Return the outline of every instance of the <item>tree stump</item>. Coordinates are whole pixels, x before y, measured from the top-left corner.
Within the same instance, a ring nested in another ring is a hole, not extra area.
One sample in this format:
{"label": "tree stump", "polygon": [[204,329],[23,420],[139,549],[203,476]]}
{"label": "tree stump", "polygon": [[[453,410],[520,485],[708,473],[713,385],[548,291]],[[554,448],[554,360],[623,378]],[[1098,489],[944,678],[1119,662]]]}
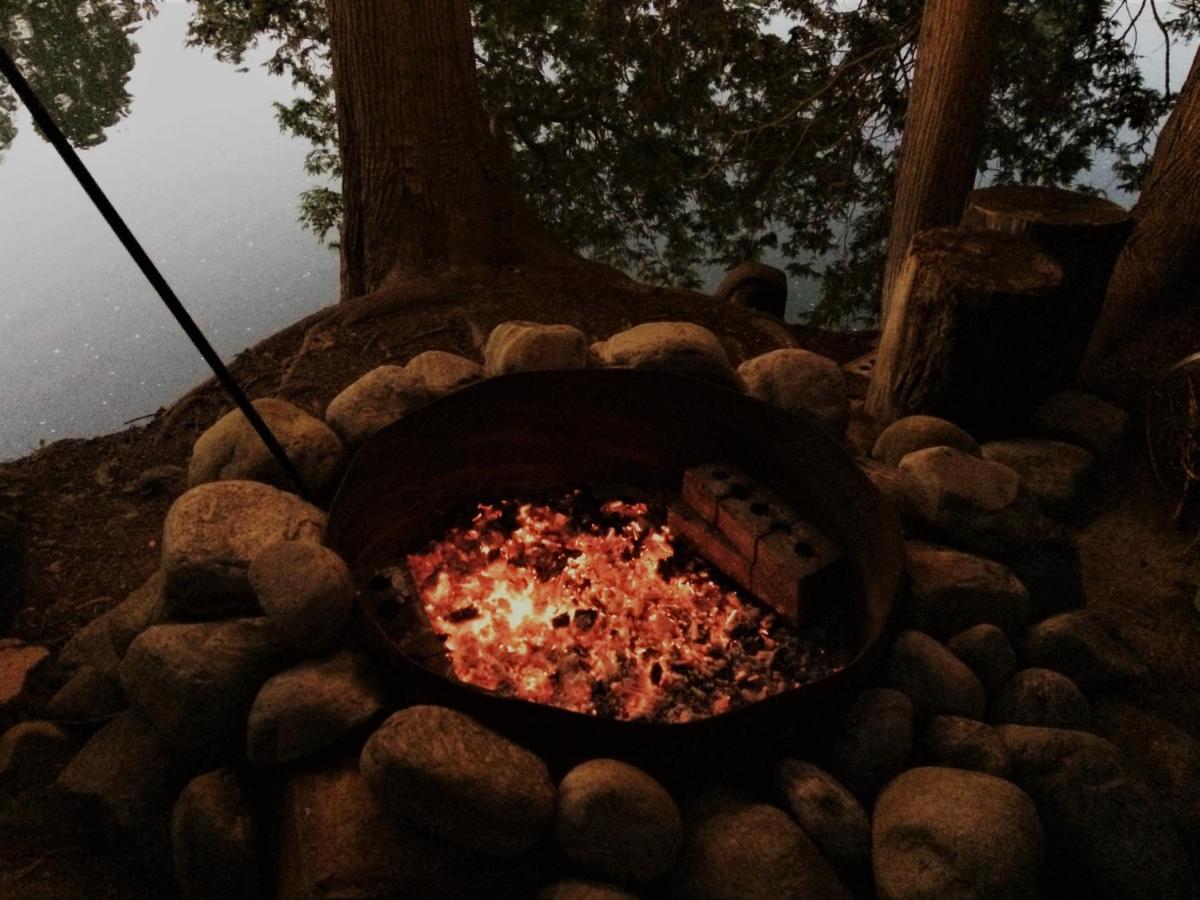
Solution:
{"label": "tree stump", "polygon": [[1057,318],[1048,322],[1051,334],[1057,335],[1053,354],[1046,359],[1047,395],[1074,385],[1086,347],[1101,310],[1113,268],[1134,224],[1128,209],[1105,199],[1054,187],[1007,185],[975,190],[970,194],[962,222],[964,227],[985,229],[1026,236],[1055,259],[1064,269],[1063,285],[1055,306]]}
{"label": "tree stump", "polygon": [[895,305],[887,317],[865,406],[881,427],[905,415],[923,413],[948,419],[980,437],[1002,432],[1026,419],[1036,403],[1045,396],[1047,362],[1059,340],[1057,305],[1063,281],[1063,269],[1050,255],[1022,236],[956,227],[925,230],[913,237],[895,294]]}

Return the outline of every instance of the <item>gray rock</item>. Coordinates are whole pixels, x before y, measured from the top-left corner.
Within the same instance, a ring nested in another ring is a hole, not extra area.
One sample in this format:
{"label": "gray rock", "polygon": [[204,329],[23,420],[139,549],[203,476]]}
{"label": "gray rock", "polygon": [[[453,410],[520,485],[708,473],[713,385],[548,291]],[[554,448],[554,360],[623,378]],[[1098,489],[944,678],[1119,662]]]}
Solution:
{"label": "gray rock", "polygon": [[982,447],[983,458],[1008,466],[1019,474],[1024,484],[1047,512],[1057,516],[1067,516],[1074,511],[1085,491],[1095,466],[1095,457],[1088,451],[1075,445],[1051,440],[1024,439],[989,442]]}
{"label": "gray rock", "polygon": [[876,804],[873,825],[873,855],[877,891],[883,900],[913,900],[940,897],[1023,900],[1040,895],[1037,879],[1043,851],[1043,830],[1033,800],[1017,787],[991,775],[950,768],[928,767],[906,771],[885,788]]}
{"label": "gray rock", "polygon": [[1091,721],[1090,705],[1075,683],[1061,673],[1041,668],[1030,668],[1018,672],[1002,691],[993,706],[991,718],[998,723],[1071,728],[1085,728]]}
{"label": "gray rock", "polygon": [[1187,899],[1196,895],[1197,886],[1181,840],[1168,811],[1146,785],[1124,772],[1119,751],[1110,742],[1083,732],[1009,724],[998,728],[1014,762],[1014,778],[1034,799],[1046,828],[1050,853],[1056,864],[1047,870],[1063,891],[1099,898],[1154,897]]}
{"label": "gray rock", "polygon": [[701,803],[694,821],[690,822],[681,859],[673,874],[671,896],[688,900],[782,900],[805,897],[838,900],[851,897],[830,864],[800,827],[783,811],[771,806],[721,794],[708,797]]}
{"label": "gray rock", "polygon": [[993,727],[976,720],[950,716],[936,716],[931,721],[924,737],[924,747],[928,761],[932,765],[976,771],[999,777],[1008,777],[1012,767],[1008,752],[1000,736]]}
{"label": "gray rock", "polygon": [[335,396],[326,409],[325,420],[348,446],[357,446],[378,431],[427,403],[431,399],[424,381],[400,366],[382,365],[366,373]]}
{"label": "gray rock", "polygon": [[976,457],[981,456],[981,449],[973,437],[958,426],[944,419],[927,415],[913,415],[898,419],[882,431],[876,441],[871,454],[874,458],[893,466],[898,466],[903,457],[911,453],[932,447],[947,446]]}
{"label": "gray rock", "polygon": [[254,481],[223,481],[197,486],[178,498],[168,512],[163,527],[162,558],[164,576],[163,599],[170,614],[183,617],[216,618],[226,615],[257,611],[257,605],[246,575],[251,561],[267,547],[280,541],[293,540],[320,543],[327,518],[321,510],[293,495]]}
{"label": "gray rock", "polygon": [[897,637],[888,660],[886,674],[888,684],[904,692],[911,699],[918,715],[948,714],[977,719],[983,718],[986,705],[986,694],[979,680],[966,665],[935,639],[921,632],[902,631]]}
{"label": "gray rock", "polygon": [[786,273],[779,268],[754,261],[746,261],[728,271],[714,292],[716,299],[770,314],[783,320],[786,307],[788,291]]}
{"label": "gray rock", "polygon": [[840,437],[846,430],[850,416],[850,403],[844,374],[833,360],[802,349],[778,349],[753,358],[741,364],[737,371],[750,395],[795,414],[806,414],[815,418],[836,436]]}
{"label": "gray rock", "polygon": [[658,782],[637,768],[615,760],[598,759],[586,762],[570,770],[559,785],[558,802],[553,831],[556,839],[568,858],[586,872],[620,882],[644,883],[654,881],[666,874],[676,857],[683,838],[682,818],[672,798]]}
{"label": "gray rock", "polygon": [[1102,460],[1109,458],[1120,448],[1128,422],[1128,416],[1123,410],[1083,391],[1070,390],[1053,395],[1045,400],[1033,414],[1032,425],[1037,434],[1075,444],[1085,448]]}
{"label": "gray rock", "polygon": [[116,673],[101,672],[91,666],[85,665],[76,670],[67,682],[53,696],[47,704],[45,712],[48,717],[57,721],[80,722],[97,721],[109,718],[127,707]]}
{"label": "gray rock", "polygon": [[15,639],[0,640],[0,714],[19,712],[21,707],[28,704],[26,693],[31,678],[50,658],[50,651],[42,646],[27,644]]}
{"label": "gray rock", "polygon": [[509,321],[497,325],[490,334],[484,348],[484,369],[489,376],[529,371],[585,368],[588,362],[588,346],[586,336],[577,328],[564,324],[547,325],[528,321]]}
{"label": "gray rock", "polygon": [[1029,593],[1019,579],[1006,566],[978,556],[930,544],[909,541],[905,543],[906,565],[910,588],[909,596],[901,607],[901,624],[943,639],[979,624],[993,624],[1012,634],[1028,624],[1032,613]]}
{"label": "gray rock", "polygon": [[556,790],[544,763],[538,757],[489,730],[462,713],[437,706],[415,706],[394,714],[368,739],[360,761],[361,770],[375,797],[387,810],[405,822],[452,843],[493,856],[512,856],[532,847],[548,829],[555,809]]}
{"label": "gray rock", "polygon": [[1052,669],[1065,674],[1084,690],[1112,687],[1144,678],[1145,668],[1122,639],[1118,629],[1091,611],[1079,611],[1060,614],[1037,623],[1028,630],[1021,647],[1023,657],[1029,666]]}
{"label": "gray rock", "polygon": [[254,558],[248,569],[247,576],[259,606],[287,644],[300,654],[319,655],[329,648],[343,632],[350,616],[354,598],[353,582],[346,564],[335,552],[317,543],[298,541],[282,541],[266,548]]}
{"label": "gray rock", "polygon": [[59,775],[55,785],[64,794],[84,802],[88,812],[116,825],[135,831],[142,836],[165,832],[171,806],[187,774],[155,731],[135,711],[125,711],[98,730]]}
{"label": "gray rock", "polygon": [[135,638],[120,668],[121,683],[130,702],[168,744],[182,754],[204,760],[228,758],[241,753],[245,743],[246,716],[260,687],[269,677],[284,668],[293,657],[265,617],[208,623],[157,625]]}
{"label": "gray rock", "polygon": [[989,624],[981,624],[965,630],[951,637],[947,643],[947,648],[962,660],[978,677],[990,698],[998,693],[1017,670],[1016,654],[1008,637],[999,627]]}
{"label": "gray rock", "polygon": [[[246,480],[259,481],[283,488],[292,488],[291,482],[243,413],[235,409],[219,419],[198,438],[194,445],[187,473],[187,483],[189,487],[220,480]],[[341,464],[344,453],[340,440],[325,423],[287,401],[268,397],[253,401],[254,407],[280,442],[307,485],[314,490],[321,490],[330,484]]]}
{"label": "gray rock", "polygon": [[914,707],[908,696],[900,691],[887,688],[871,688],[859,695],[850,708],[840,719],[831,754],[830,765],[831,772],[864,803],[870,800],[878,789],[907,766],[912,755],[914,738]]}
{"label": "gray rock", "polygon": [[424,387],[430,399],[436,399],[483,378],[484,374],[482,366],[471,360],[453,353],[437,350],[430,350],[413,357],[404,367],[406,374],[418,380]]}
{"label": "gray rock", "polygon": [[641,324],[612,336],[608,340],[591,345],[591,353],[602,366],[669,371],[708,379],[729,386],[740,387],[740,382],[719,339],[708,329],[689,322],[657,322]]}
{"label": "gray rock", "polygon": [[31,788],[43,787],[51,783],[68,763],[77,749],[76,741],[58,725],[47,721],[34,720],[18,723],[0,735],[0,795],[12,795]]}
{"label": "gray rock", "polygon": [[537,900],[638,900],[637,896],[615,886],[599,882],[573,879],[554,883],[543,890],[537,895]]}
{"label": "gray rock", "polygon": [[830,774],[810,763],[792,759],[784,759],[777,770],[776,785],[783,798],[785,808],[844,878],[854,880],[870,862],[870,824],[866,813],[857,799]]}
{"label": "gray rock", "polygon": [[247,900],[263,895],[254,824],[240,786],[231,770],[221,769],[198,776],[186,786],[175,803],[172,816],[172,841],[175,875],[183,900]]}
{"label": "gray rock", "polygon": [[380,687],[371,679],[361,674],[359,663],[350,651],[344,650],[325,660],[305,662],[270,678],[259,691],[249,713],[246,756],[255,764],[266,766],[297,760],[333,743],[355,728],[363,726],[382,711],[384,703]]}

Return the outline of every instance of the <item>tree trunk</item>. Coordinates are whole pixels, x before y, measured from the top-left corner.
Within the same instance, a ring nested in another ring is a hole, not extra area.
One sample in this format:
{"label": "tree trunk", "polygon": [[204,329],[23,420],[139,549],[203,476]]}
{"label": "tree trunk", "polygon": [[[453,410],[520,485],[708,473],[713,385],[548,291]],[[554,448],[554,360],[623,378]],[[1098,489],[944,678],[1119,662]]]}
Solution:
{"label": "tree trunk", "polygon": [[1100,197],[1047,186],[1004,185],[974,190],[968,198],[962,226],[998,231],[1028,238],[1053,257],[1064,268],[1063,287],[1040,322],[1048,341],[1042,362],[1047,394],[1075,385],[1086,346],[1101,309],[1113,267],[1134,223],[1127,209]]}
{"label": "tree trunk", "polygon": [[513,221],[516,200],[509,168],[489,130],[476,77],[471,20],[467,0],[328,0],[332,67],[343,175],[344,218],[341,235],[342,299],[363,295],[401,277],[500,264],[514,257]]}
{"label": "tree trunk", "polygon": [[1060,264],[1026,238],[987,231],[939,227],[916,234],[896,288],[894,306],[886,322],[866,399],[866,410],[882,427],[905,415],[920,413],[944,417],[983,438],[1020,423],[1044,396],[1046,344],[1058,338],[1047,327],[1064,276]]}
{"label": "tree trunk", "polygon": [[1115,266],[1102,313],[1090,342],[1084,365],[1085,371],[1095,366],[1109,349],[1120,343],[1138,321],[1160,303],[1170,303],[1197,297],[1197,280],[1200,276],[1200,55],[1198,51],[1171,115],[1160,134],[1151,166],[1132,214],[1136,225]]}
{"label": "tree trunk", "polygon": [[918,232],[932,227],[958,225],[968,192],[973,188],[983,136],[983,123],[989,97],[996,22],[1001,0],[926,0],[917,48],[916,67],[903,131],[882,296],[882,317],[886,321],[911,238]]}

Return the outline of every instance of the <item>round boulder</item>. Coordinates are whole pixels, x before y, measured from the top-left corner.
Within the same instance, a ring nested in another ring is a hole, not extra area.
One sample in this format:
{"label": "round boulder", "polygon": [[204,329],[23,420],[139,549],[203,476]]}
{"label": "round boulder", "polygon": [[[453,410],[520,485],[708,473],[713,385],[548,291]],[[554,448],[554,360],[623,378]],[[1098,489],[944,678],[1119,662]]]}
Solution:
{"label": "round boulder", "polygon": [[615,760],[598,759],[586,762],[569,771],[559,786],[558,804],[554,828],[555,837],[569,859],[590,873],[622,882],[640,883],[654,881],[666,873],[676,857],[683,835],[681,816],[672,798],[658,782],[637,768]]}
{"label": "round boulder", "polygon": [[1061,516],[1071,514],[1084,493],[1095,464],[1095,457],[1088,451],[1072,444],[1050,440],[1022,439],[990,442],[984,445],[982,451],[984,458],[1008,466],[1020,475],[1024,484],[1049,513]]}
{"label": "round boulder", "polygon": [[850,402],[844,373],[833,360],[802,349],[779,349],[747,360],[737,370],[749,394],[792,413],[806,414],[815,418],[837,437],[845,433],[850,417]]}
{"label": "round boulder", "polygon": [[403,367],[392,365],[383,365],[367,373],[351,384],[333,398],[326,410],[325,419],[347,444],[354,446],[360,444],[376,432],[398,420],[411,411],[426,404],[430,398],[424,382]]}
{"label": "round boulder", "polygon": [[656,322],[640,324],[591,346],[591,351],[602,366],[667,371],[708,379],[727,386],[740,387],[740,382],[719,339],[707,328],[689,322]]}
{"label": "round boulder", "polygon": [[986,705],[986,694],[979,680],[969,668],[943,645],[926,634],[912,630],[901,632],[896,639],[887,666],[888,683],[908,695],[919,714],[926,715],[947,714],[982,720]]}
{"label": "round boulder", "polygon": [[881,786],[906,767],[912,755],[914,738],[914,709],[912,701],[903,692],[888,688],[871,688],[860,694],[842,718],[833,744],[830,767],[836,776],[863,802],[869,800]]}
{"label": "round boulder", "polygon": [[548,829],[555,810],[556,790],[545,765],[537,756],[489,730],[462,713],[438,706],[415,706],[393,714],[367,741],[360,759],[360,769],[377,801],[393,816],[446,841],[493,856],[514,856],[533,846]]}
{"label": "round boulder", "polygon": [[887,786],[876,803],[873,825],[874,869],[879,896],[885,900],[912,900],[942,897],[985,900],[1018,900],[1039,895],[1038,876],[1043,846],[1042,826],[1033,801],[1015,785],[990,775],[951,768],[927,767],[906,771]]}
{"label": "round boulder", "polygon": [[1041,668],[1030,668],[1018,672],[1008,683],[998,697],[992,711],[992,719],[998,723],[1078,729],[1086,728],[1091,720],[1091,710],[1087,699],[1072,680],[1058,672]]}
{"label": "round boulder", "polygon": [[483,369],[478,363],[456,354],[438,350],[430,350],[413,357],[404,367],[406,374],[414,378],[423,385],[430,399],[436,399],[466,385],[482,379],[484,375]]}
{"label": "round boulder", "polygon": [[175,872],[183,900],[225,900],[250,899],[262,896],[254,824],[240,787],[231,769],[221,769],[196,777],[185,787],[174,806],[171,827]]}
{"label": "round boulder", "polygon": [[541,891],[537,896],[537,900],[639,900],[635,895],[615,886],[598,882],[574,879],[554,883]]}
{"label": "round boulder", "polygon": [[1017,660],[1015,652],[1006,634],[997,626],[990,624],[980,624],[954,635],[947,643],[947,648],[966,664],[980,680],[989,696],[995,695],[1009,680],[1017,670]]}
{"label": "round boulder", "polygon": [[[234,410],[222,417],[199,437],[194,445],[187,475],[188,487],[220,480],[254,480],[286,488],[293,486],[248,420],[240,410]],[[343,448],[337,436],[325,423],[284,400],[273,398],[253,400],[253,406],[276,436],[307,485],[316,491],[328,486],[336,474],[343,458]]]}
{"label": "round boulder", "polygon": [[784,271],[776,267],[748,260],[736,266],[727,273],[713,294],[717,299],[773,315],[780,319],[784,318],[788,294],[787,277]]}
{"label": "round boulder", "polygon": [[75,740],[60,726],[52,722],[35,720],[18,723],[0,735],[0,796],[10,796],[30,788],[45,786],[52,782],[74,755],[78,748]]}
{"label": "round boulder", "polygon": [[327,649],[341,633],[349,619],[354,597],[353,582],[346,564],[335,552],[319,544],[309,542],[283,541],[268,547],[255,557],[248,568],[248,580],[261,608],[289,645],[299,653],[317,655]]}
{"label": "round boulder", "polygon": [[783,797],[785,807],[805,832],[841,874],[848,878],[855,877],[870,860],[870,826],[868,817],[861,804],[848,790],[829,774],[813,764],[793,759],[785,759],[777,769],[776,784]]}
{"label": "round boulder", "polygon": [[981,448],[972,436],[958,426],[944,419],[927,415],[913,415],[898,419],[881,432],[871,453],[874,458],[896,467],[902,458],[910,453],[935,446],[948,446],[978,458],[981,454]]}
{"label": "round boulder", "polygon": [[942,639],[983,622],[996,625],[1010,633],[1018,631],[1028,624],[1032,614],[1032,605],[1028,589],[1007,567],[988,559],[949,548],[915,541],[905,543],[905,558],[910,590],[901,608],[902,624]]}
{"label": "round boulder", "polygon": [[547,325],[528,321],[509,321],[497,325],[490,334],[484,348],[484,367],[487,374],[493,376],[518,372],[585,368],[588,361],[588,346],[586,336],[577,328],[564,324]]}
{"label": "round boulder", "polygon": [[929,762],[935,765],[977,771],[1000,777],[1007,777],[1011,770],[1011,760],[1001,737],[993,727],[976,720],[950,716],[937,716],[932,719],[926,732],[924,746]]}

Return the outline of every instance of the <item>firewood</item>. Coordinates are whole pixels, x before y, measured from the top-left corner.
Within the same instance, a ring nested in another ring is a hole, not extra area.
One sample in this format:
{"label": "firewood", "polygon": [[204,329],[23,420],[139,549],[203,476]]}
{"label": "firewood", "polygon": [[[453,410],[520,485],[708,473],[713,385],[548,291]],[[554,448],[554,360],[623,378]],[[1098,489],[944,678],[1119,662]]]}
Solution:
{"label": "firewood", "polygon": [[761,600],[792,621],[803,621],[826,594],[826,583],[832,587],[835,566],[842,556],[833,543],[807,523],[797,522],[787,529],[769,533],[758,542],[756,559],[751,572],[751,589]]}
{"label": "firewood", "polygon": [[703,519],[711,524],[716,524],[718,503],[737,487],[739,491],[751,489],[752,482],[741,470],[734,466],[719,462],[693,467],[684,473],[681,495],[683,501]]}
{"label": "firewood", "polygon": [[668,526],[672,532],[681,537],[694,547],[703,557],[721,571],[747,589],[751,590],[750,562],[731,545],[715,527],[700,517],[690,505],[680,502],[674,502],[668,505]]}
{"label": "firewood", "polygon": [[741,556],[753,564],[759,540],[773,530],[785,528],[796,521],[796,515],[777,495],[762,487],[756,485],[747,492],[736,490],[719,501],[715,526]]}

